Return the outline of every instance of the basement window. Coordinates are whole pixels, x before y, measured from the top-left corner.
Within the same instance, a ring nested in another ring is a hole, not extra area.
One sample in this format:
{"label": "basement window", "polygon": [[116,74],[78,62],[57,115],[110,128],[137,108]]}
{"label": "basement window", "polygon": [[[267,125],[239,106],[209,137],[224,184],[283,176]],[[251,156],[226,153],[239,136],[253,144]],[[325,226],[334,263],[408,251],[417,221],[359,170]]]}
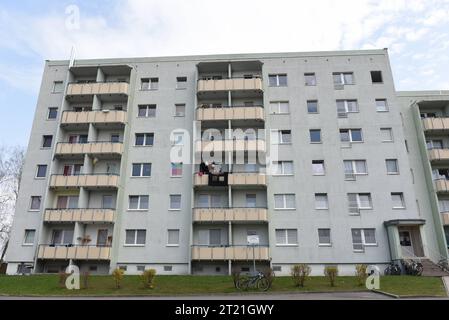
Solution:
{"label": "basement window", "polygon": [[383,83],[383,81],[382,72],[380,71],[371,71],[371,75],[372,83]]}

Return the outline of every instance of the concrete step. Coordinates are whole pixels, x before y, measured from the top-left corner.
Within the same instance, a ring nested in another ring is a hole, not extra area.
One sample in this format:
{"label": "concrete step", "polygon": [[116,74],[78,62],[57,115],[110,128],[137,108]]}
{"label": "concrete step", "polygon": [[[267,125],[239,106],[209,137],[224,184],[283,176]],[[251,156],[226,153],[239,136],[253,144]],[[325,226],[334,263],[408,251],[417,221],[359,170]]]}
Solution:
{"label": "concrete step", "polygon": [[449,276],[449,272],[447,272],[443,270],[436,264],[430,260],[428,259],[424,259],[420,261],[423,266],[423,271],[422,276],[437,277]]}

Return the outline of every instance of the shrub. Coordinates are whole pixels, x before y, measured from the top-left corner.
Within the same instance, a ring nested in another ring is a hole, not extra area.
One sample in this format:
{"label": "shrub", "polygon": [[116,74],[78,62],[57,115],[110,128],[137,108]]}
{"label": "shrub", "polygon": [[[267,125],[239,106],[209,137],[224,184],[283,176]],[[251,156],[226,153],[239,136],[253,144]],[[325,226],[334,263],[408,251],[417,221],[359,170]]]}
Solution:
{"label": "shrub", "polygon": [[86,271],[87,272],[83,272],[81,276],[82,280],[82,288],[84,289],[88,289],[89,287],[90,273]]}
{"label": "shrub", "polygon": [[356,271],[356,275],[357,281],[359,286],[363,286],[365,284],[367,277],[367,265],[363,264],[357,264],[355,267]]}
{"label": "shrub", "polygon": [[145,288],[153,289],[154,287],[154,281],[156,274],[156,270],[154,269],[147,269],[149,270],[144,270],[140,277],[144,287]]}
{"label": "shrub", "polygon": [[233,280],[234,286],[236,288],[237,288],[237,284],[240,278],[240,268],[234,267],[233,267],[231,271],[231,275]]}
{"label": "shrub", "polygon": [[114,277],[115,284],[117,289],[120,289],[121,287],[121,283],[124,277],[124,270],[120,269],[121,268],[116,268],[112,273],[113,279]]}
{"label": "shrub", "polygon": [[294,265],[291,270],[291,275],[293,279],[293,281],[296,287],[297,286],[304,287],[304,284],[311,272],[311,267],[305,264],[297,264],[299,265]]}
{"label": "shrub", "polygon": [[336,286],[335,285],[335,282],[338,275],[338,267],[336,266],[326,266],[324,270],[324,273],[328,278],[332,287]]}
{"label": "shrub", "polygon": [[274,280],[275,275],[273,269],[269,267],[265,268],[264,269],[262,272],[265,277],[268,281],[269,282],[269,286],[270,288]]}
{"label": "shrub", "polygon": [[66,288],[66,281],[68,277],[69,276],[71,275],[65,272],[59,272],[59,287],[62,288]]}

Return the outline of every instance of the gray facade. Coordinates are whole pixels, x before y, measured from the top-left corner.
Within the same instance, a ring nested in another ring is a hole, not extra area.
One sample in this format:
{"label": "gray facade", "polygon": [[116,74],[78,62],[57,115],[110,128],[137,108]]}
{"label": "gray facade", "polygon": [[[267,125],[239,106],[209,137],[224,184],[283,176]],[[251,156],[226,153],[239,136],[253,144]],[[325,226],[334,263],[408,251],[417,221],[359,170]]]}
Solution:
{"label": "gray facade", "polygon": [[[438,201],[445,198],[444,191],[433,189],[432,168],[444,168],[444,160],[430,166],[419,111],[423,108],[446,115],[448,94],[429,98],[439,103],[418,104],[415,100],[428,100],[409,93],[396,93],[386,50],[331,52],[227,55],[92,60],[48,61],[45,68],[22,179],[11,238],[7,252],[8,274],[16,274],[22,263],[32,266],[33,273],[60,272],[71,263],[90,273],[107,273],[117,267],[125,268],[127,273],[136,274],[147,268],[155,268],[159,274],[229,274],[234,268],[249,272],[255,259],[258,268],[271,266],[277,274],[289,274],[291,266],[298,263],[310,263],[313,275],[321,275],[326,264],[339,265],[341,274],[352,275],[356,264],[363,263],[382,266],[405,257],[425,257],[437,262],[448,253]],[[221,168],[216,174],[204,172],[201,160]],[[44,177],[36,177],[38,165],[47,165]],[[248,246],[248,235],[258,238],[258,246]],[[44,136],[52,136],[51,146],[43,148]],[[444,130],[433,130],[436,135],[444,135]],[[56,117],[48,108],[58,108]],[[259,162],[250,161],[258,155]]]}

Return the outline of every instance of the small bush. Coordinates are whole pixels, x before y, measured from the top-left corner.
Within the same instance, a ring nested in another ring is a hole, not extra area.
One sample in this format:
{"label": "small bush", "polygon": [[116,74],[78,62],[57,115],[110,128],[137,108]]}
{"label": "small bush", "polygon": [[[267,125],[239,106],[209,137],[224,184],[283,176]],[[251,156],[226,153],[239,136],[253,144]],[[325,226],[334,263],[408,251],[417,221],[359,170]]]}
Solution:
{"label": "small bush", "polygon": [[121,283],[124,277],[124,270],[117,268],[112,272],[112,275],[114,279],[116,287],[116,289],[120,289],[121,287]]}
{"label": "small bush", "polygon": [[147,269],[149,270],[144,270],[140,277],[144,287],[145,288],[153,289],[154,287],[154,281],[156,274],[156,270],[154,269]]}
{"label": "small bush", "polygon": [[82,282],[82,287],[83,289],[87,289],[89,288],[90,274],[90,273],[86,271],[87,272],[83,272],[81,276]]}
{"label": "small bush", "polygon": [[363,264],[359,264],[355,266],[356,272],[356,276],[358,285],[361,286],[365,285],[365,284],[367,277],[367,265]]}
{"label": "small bush", "polygon": [[293,281],[296,287],[304,287],[304,284],[311,272],[311,267],[305,264],[297,264],[299,265],[294,265],[291,270],[291,275],[293,279]]}
{"label": "small bush", "polygon": [[66,288],[66,282],[67,278],[71,275],[65,272],[59,272],[58,277],[59,275],[59,287],[62,288]]}
{"label": "small bush", "polygon": [[324,275],[329,279],[331,287],[333,287],[335,286],[335,282],[338,275],[338,267],[336,266],[326,266],[324,270]]}
{"label": "small bush", "polygon": [[240,278],[240,268],[234,267],[233,269],[232,267],[231,274],[233,280],[234,286],[236,288],[237,288],[237,284]]}

